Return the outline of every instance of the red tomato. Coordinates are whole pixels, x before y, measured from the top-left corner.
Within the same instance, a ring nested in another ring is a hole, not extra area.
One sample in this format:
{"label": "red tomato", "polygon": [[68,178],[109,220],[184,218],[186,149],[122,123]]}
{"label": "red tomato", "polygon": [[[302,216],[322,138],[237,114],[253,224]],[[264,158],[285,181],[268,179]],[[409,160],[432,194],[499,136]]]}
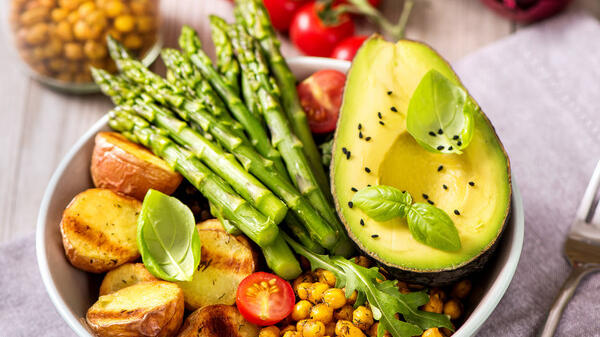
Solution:
{"label": "red tomato", "polygon": [[[274,324],[282,320],[292,312],[295,302],[295,296],[291,286],[288,282],[273,274],[262,272],[256,272],[245,278],[238,286],[236,300],[237,308],[247,321],[257,325],[265,326]],[[266,287],[261,283],[266,282]]]}
{"label": "red tomato", "polygon": [[368,38],[368,36],[364,36],[353,36],[346,39],[337,44],[332,53],[330,57],[343,60],[347,60],[351,61],[354,57],[358,50],[362,45],[364,41]]}
{"label": "red tomato", "polygon": [[345,74],[335,70],[322,70],[313,74],[298,85],[297,89],[300,101],[307,115],[310,128],[313,133],[327,133],[333,131],[336,126],[342,99],[346,78]]}
{"label": "red tomato", "polygon": [[318,6],[314,3],[309,3],[301,8],[294,17],[290,27],[290,36],[295,46],[307,55],[328,57],[337,43],[346,38],[353,35],[354,31],[354,24],[348,14],[342,14],[339,18],[339,23],[336,25],[328,26],[324,24],[317,14]]}
{"label": "red tomato", "polygon": [[277,30],[282,31],[286,31],[289,29],[290,25],[295,13],[305,4],[311,0],[263,0],[265,6],[270,15],[271,21],[273,25]]}

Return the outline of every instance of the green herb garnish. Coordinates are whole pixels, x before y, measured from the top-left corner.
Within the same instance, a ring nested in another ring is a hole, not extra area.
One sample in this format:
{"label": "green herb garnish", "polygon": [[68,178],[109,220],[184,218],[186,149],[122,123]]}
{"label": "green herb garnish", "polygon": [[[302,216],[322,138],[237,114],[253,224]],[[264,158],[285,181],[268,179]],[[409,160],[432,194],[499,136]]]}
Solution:
{"label": "green herb garnish", "polygon": [[[406,218],[409,230],[413,238],[417,241],[434,248],[446,251],[455,251],[461,248],[460,238],[457,230],[451,218],[442,210],[430,204],[420,203],[413,203],[412,197],[409,193],[390,186],[382,185],[365,187],[357,192],[351,202],[353,206],[357,207],[374,220],[379,221],[387,221],[397,217]],[[428,202],[432,203],[429,199]]]}
{"label": "green herb garnish", "polygon": [[190,281],[196,268],[200,262],[201,244],[198,233],[196,229],[194,217],[190,209],[176,198],[168,196],[158,191],[150,189],[144,199],[141,212],[138,218],[137,231],[137,244],[141,254],[144,265],[154,276],[167,281]]}
{"label": "green herb garnish", "polygon": [[456,84],[436,70],[432,69],[424,75],[421,81],[415,90],[409,102],[407,113],[407,130],[421,146],[432,152],[461,154],[464,149],[468,146],[472,138],[474,126],[473,116],[479,108],[462,87]]}
{"label": "green herb garnish", "polygon": [[[417,308],[428,302],[429,296],[424,292],[418,292],[403,294],[399,292],[396,280],[379,281],[386,279],[379,271],[377,267],[367,268],[358,265],[340,256],[331,257],[313,253],[284,234],[286,240],[295,252],[307,258],[311,265],[312,270],[320,268],[328,270],[334,273],[336,277],[336,288],[345,288],[347,298],[356,290],[358,294],[355,306],[361,305],[368,301],[374,317],[380,324],[378,332],[379,337],[383,336],[386,329],[393,337],[409,337],[423,334],[423,330],[434,327],[445,327],[449,329],[453,329],[450,319],[444,315],[422,311]],[[405,321],[400,320],[395,317],[396,312],[401,314]]]}

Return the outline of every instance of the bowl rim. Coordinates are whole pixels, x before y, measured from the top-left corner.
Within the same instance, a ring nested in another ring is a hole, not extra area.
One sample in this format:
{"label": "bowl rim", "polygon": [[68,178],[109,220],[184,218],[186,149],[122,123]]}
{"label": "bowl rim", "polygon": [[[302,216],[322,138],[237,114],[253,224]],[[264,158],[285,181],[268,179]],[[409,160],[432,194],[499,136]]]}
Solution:
{"label": "bowl rim", "polygon": [[[92,335],[81,322],[79,318],[72,314],[69,308],[59,293],[52,279],[46,252],[45,232],[46,228],[46,221],[50,202],[55,192],[59,180],[66,168],[87,142],[108,124],[108,117],[106,113],[84,133],[70,149],[57,166],[44,192],[38,215],[36,230],[36,257],[42,280],[51,301],[61,317],[76,334],[81,337],[92,337]],[[524,213],[522,199],[513,174],[512,179],[512,210],[511,221],[514,226],[514,234],[511,247],[506,262],[490,288],[480,301],[476,309],[455,333],[452,337],[464,337],[473,336],[481,327],[497,306],[511,282],[516,270],[521,254],[524,237]],[[287,61],[293,67],[311,67],[343,69],[349,68],[351,62],[325,58],[313,57],[294,57]]]}

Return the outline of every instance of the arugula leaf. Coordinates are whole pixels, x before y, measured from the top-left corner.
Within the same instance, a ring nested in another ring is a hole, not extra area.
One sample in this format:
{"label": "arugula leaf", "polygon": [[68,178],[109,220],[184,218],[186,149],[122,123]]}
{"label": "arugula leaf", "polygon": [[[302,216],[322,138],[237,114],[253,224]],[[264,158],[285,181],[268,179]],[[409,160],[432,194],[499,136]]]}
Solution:
{"label": "arugula leaf", "polygon": [[421,146],[432,152],[461,154],[463,149],[468,146],[472,138],[474,126],[474,115],[479,108],[462,87],[454,83],[436,70],[432,69],[424,75],[421,81],[415,90],[409,102],[407,113],[407,130]]}
{"label": "arugula leaf", "polygon": [[334,139],[333,138],[327,141],[326,141],[319,145],[322,154],[321,159],[322,157],[322,164],[325,166],[329,167],[332,159],[332,155],[333,145]]}
{"label": "arugula leaf", "polygon": [[407,219],[408,227],[414,239],[422,243],[437,249],[448,251],[455,251],[461,248],[461,244],[458,232],[451,218],[442,210],[429,204],[421,203],[416,203],[409,209]]}
{"label": "arugula leaf", "polygon": [[177,199],[166,195],[158,191],[150,189],[144,199],[142,207],[137,223],[137,244],[145,266],[154,276],[167,281],[190,281],[196,268],[200,262],[201,246],[200,238],[196,229],[194,217],[190,209]]}
{"label": "arugula leaf", "polygon": [[396,188],[384,185],[378,185],[364,188],[356,192],[352,200],[353,204],[363,211],[370,217],[377,221],[387,221],[397,217],[405,217],[412,203],[412,199],[411,195]]}
{"label": "arugula leaf", "polygon": [[[417,308],[426,303],[429,298],[424,292],[401,294],[397,287],[397,281],[377,281],[385,279],[377,267],[367,268],[358,265],[340,256],[329,256],[315,254],[302,246],[286,235],[282,234],[295,252],[307,258],[311,264],[312,269],[322,268],[333,272],[336,277],[336,287],[346,287],[346,297],[356,290],[359,298],[364,298],[369,302],[374,318],[380,322],[378,333],[379,337],[383,336],[386,330],[396,337],[409,337],[422,334],[423,330],[432,327],[446,327],[453,330],[449,317],[434,313],[423,312]],[[395,313],[401,314],[406,321],[396,319]]]}

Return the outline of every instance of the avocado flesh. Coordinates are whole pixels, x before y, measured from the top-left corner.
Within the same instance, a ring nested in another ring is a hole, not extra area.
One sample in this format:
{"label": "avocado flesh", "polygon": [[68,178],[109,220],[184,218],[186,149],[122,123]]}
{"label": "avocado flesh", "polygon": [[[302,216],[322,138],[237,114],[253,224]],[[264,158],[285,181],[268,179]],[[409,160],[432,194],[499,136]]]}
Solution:
{"label": "avocado flesh", "polygon": [[[484,263],[498,238],[502,232],[510,210],[511,190],[509,161],[493,128],[482,112],[475,114],[475,128],[472,142],[460,155],[432,153],[422,148],[406,130],[406,112],[411,95],[425,73],[434,68],[459,85],[459,80],[446,61],[425,44],[404,40],[394,44],[375,36],[367,40],[356,56],[349,72],[335,138],[332,166],[332,188],[338,212],[350,235],[361,249],[402,277],[425,283],[446,283],[463,276]],[[380,184],[393,186],[409,192],[416,202],[426,202],[424,194],[451,217],[458,230],[462,246],[460,250],[453,252],[442,251],[422,244],[413,239],[404,219],[395,219],[385,222],[377,222],[355,207],[351,209],[348,204],[354,194],[352,190]],[[342,147],[352,152],[349,160],[344,154]],[[363,218],[365,225],[359,224]]]}

